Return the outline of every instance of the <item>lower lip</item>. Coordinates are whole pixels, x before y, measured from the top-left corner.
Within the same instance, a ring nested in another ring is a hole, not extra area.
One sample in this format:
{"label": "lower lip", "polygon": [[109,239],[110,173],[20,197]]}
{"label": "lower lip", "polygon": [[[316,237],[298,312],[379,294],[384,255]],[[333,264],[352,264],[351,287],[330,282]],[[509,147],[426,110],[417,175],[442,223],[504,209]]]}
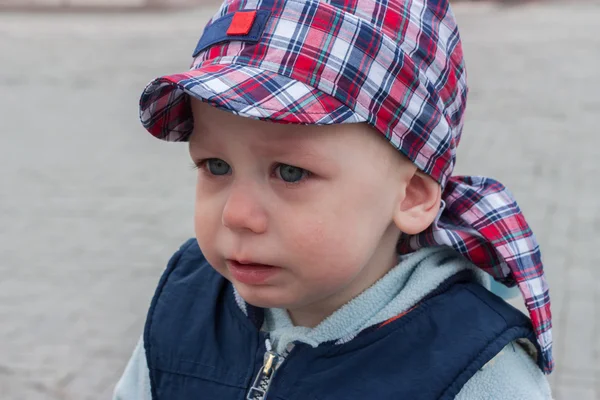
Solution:
{"label": "lower lip", "polygon": [[278,267],[270,266],[259,264],[243,264],[233,261],[229,261],[227,262],[232,278],[244,284],[255,285],[263,284],[272,277],[279,272],[280,268]]}

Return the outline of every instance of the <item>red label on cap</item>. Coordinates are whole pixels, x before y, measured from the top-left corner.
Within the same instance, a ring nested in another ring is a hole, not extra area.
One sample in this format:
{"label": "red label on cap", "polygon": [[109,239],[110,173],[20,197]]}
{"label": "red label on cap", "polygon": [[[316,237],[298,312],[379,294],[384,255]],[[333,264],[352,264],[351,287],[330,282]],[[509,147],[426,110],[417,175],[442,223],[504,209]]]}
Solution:
{"label": "red label on cap", "polygon": [[245,35],[249,34],[255,19],[256,15],[256,11],[244,11],[242,12],[236,12],[227,31],[227,35]]}

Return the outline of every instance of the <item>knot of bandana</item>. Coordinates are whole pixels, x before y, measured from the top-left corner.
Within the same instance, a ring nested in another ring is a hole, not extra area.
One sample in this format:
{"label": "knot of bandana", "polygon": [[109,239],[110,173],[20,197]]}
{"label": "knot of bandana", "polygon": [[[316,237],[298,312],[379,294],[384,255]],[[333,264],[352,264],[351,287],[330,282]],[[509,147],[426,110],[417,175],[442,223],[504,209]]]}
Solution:
{"label": "knot of bandana", "polygon": [[433,224],[421,234],[402,237],[398,248],[402,252],[411,252],[424,247],[439,245],[450,246],[492,276],[495,280],[509,287],[517,285],[523,295],[540,347],[544,370],[548,374],[553,368],[550,300],[548,287],[543,270],[538,243],[511,193],[500,183],[490,178],[465,176],[454,176],[449,179],[443,193],[441,210]]}

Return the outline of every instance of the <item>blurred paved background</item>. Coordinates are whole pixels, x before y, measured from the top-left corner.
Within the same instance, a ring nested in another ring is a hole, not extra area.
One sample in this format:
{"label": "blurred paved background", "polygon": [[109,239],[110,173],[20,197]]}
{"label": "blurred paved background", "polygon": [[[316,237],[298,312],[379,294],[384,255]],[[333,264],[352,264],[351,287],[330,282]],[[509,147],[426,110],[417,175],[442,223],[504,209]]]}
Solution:
{"label": "blurred paved background", "polygon": [[110,10],[114,11],[150,9],[187,7],[217,4],[216,0],[0,0],[0,8],[14,10],[58,11],[73,10],[83,11],[98,10]]}
{"label": "blurred paved background", "polygon": [[[73,399],[108,399],[140,334],[151,295],[168,258],[181,242],[192,235],[193,174],[184,145],[165,145],[145,134],[137,121],[137,99],[144,84],[159,74],[184,70],[210,10],[201,10],[155,14],[0,14],[0,276],[0,400]],[[600,1],[508,7],[461,2],[455,9],[461,24],[472,89],[457,173],[485,174],[500,179],[515,193],[543,248],[553,298],[556,370],[551,379],[556,399],[600,400],[600,291],[599,286],[600,208],[598,204],[600,85]]]}

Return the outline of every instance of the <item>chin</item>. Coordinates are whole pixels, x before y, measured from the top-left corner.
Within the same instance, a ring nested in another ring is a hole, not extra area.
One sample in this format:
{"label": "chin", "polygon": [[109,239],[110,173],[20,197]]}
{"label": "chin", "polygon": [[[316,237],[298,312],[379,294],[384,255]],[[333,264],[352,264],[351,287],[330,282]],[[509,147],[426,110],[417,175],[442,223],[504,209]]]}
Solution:
{"label": "chin", "polygon": [[293,303],[277,294],[275,291],[280,291],[277,289],[266,287],[248,287],[244,285],[234,284],[235,288],[242,298],[250,305],[261,308],[281,308],[285,309],[290,307]]}

